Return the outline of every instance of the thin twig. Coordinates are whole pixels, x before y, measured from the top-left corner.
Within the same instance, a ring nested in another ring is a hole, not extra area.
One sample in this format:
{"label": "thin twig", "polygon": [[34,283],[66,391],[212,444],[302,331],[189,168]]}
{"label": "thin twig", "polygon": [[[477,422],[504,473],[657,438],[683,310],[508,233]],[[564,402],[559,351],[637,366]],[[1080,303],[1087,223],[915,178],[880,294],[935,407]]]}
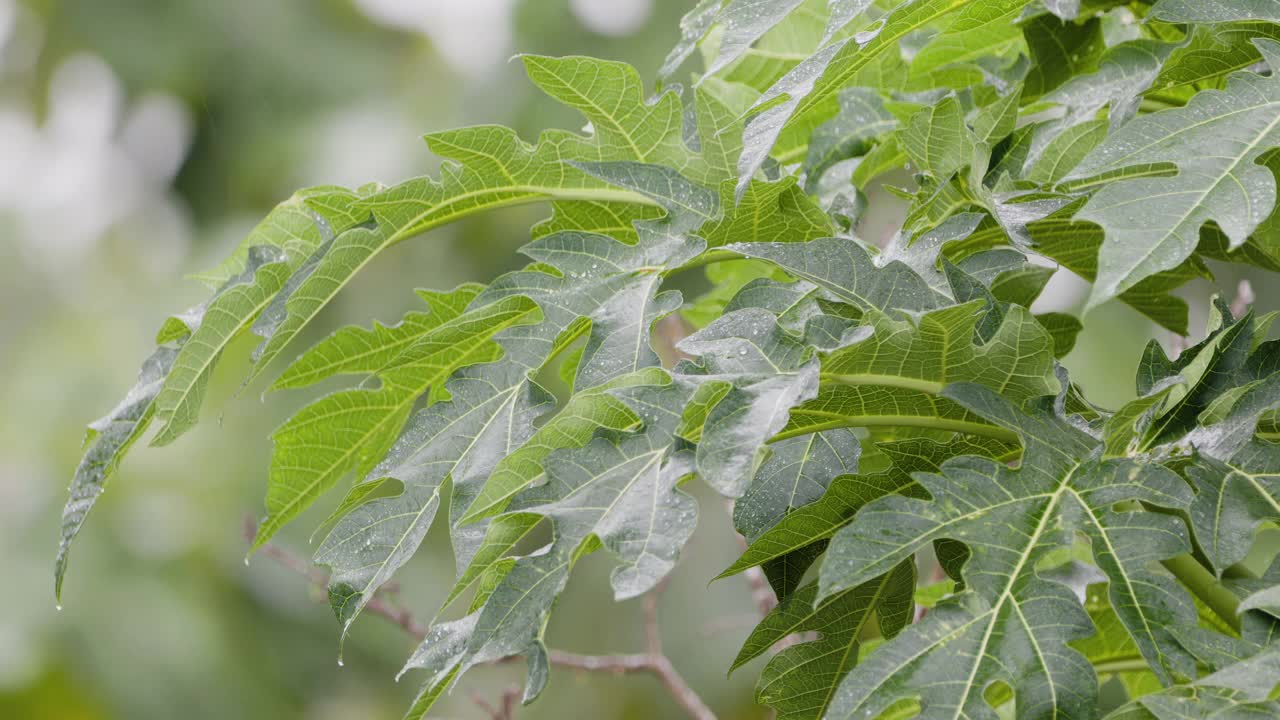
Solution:
{"label": "thin twig", "polygon": [[[941,564],[936,558],[932,558],[932,565],[929,573],[928,582],[931,585],[935,583],[940,582],[946,578],[946,574]],[[916,605],[913,622],[918,623],[928,614],[929,609],[923,605]]]}
{"label": "thin twig", "polygon": [[[1236,293],[1229,306],[1232,318],[1237,319],[1242,318],[1256,300],[1256,296],[1249,279],[1242,279],[1238,282]],[[1177,359],[1191,344],[1190,338],[1175,334],[1170,339],[1170,354],[1173,359]]]}
{"label": "thin twig", "polygon": [[493,720],[500,720],[501,716],[501,710],[490,704],[486,698],[478,692],[472,692],[471,695],[472,702],[488,715]]}
{"label": "thin twig", "polygon": [[[751,591],[752,597],[762,617],[768,615],[777,604],[778,600],[763,571],[759,566],[753,566],[744,571],[744,576]],[[749,546],[745,537],[735,531],[734,533],[741,551],[745,552]],[[730,499],[725,505],[731,519],[734,511],[734,502]]]}
{"label": "thin twig", "polygon": [[679,313],[674,313],[659,320],[655,325],[654,340],[653,344],[665,367],[673,367],[678,361],[693,357],[677,349],[678,343],[690,334],[692,329]]}
{"label": "thin twig", "polygon": [[[548,659],[552,665],[584,672],[597,672],[618,675],[635,672],[644,672],[655,676],[661,681],[678,704],[695,720],[716,720],[716,716],[700,697],[685,681],[662,651],[657,626],[657,596],[665,587],[665,580],[644,597],[645,628],[648,651],[644,653],[603,655],[585,655],[556,650],[548,650]],[[427,629],[413,618],[409,611],[386,602],[375,593],[364,609],[397,625],[420,642],[427,635]],[[258,552],[303,577],[319,588],[327,587],[328,575],[283,548],[267,543]],[[509,719],[511,714],[501,715],[502,710],[493,707],[481,698],[472,698],[495,718]],[[256,525],[251,517],[246,517],[245,538],[251,543],[256,533]],[[510,656],[488,664],[506,664],[519,660],[522,656]],[[509,697],[504,695],[504,710]],[[512,699],[510,713],[515,711]]]}
{"label": "thin twig", "polygon": [[642,607],[644,619],[644,628],[648,652],[653,655],[659,655],[663,654],[658,616],[658,602],[661,595],[665,590],[669,580],[669,576],[662,579],[654,589],[644,595],[642,599]]}
{"label": "thin twig", "polygon": [[[323,590],[328,584],[328,575],[309,563],[284,549],[267,542],[256,552],[269,558],[290,570],[306,578],[316,587]],[[409,634],[420,640],[426,636],[427,629],[417,621],[408,610],[394,605],[386,600],[380,591],[368,600],[365,610],[398,625]],[[257,530],[256,524],[251,516],[246,516],[244,524],[244,535],[247,541],[252,542]]]}
{"label": "thin twig", "polygon": [[521,694],[520,687],[510,686],[504,690],[500,698],[500,704],[496,707],[488,702],[485,698],[478,693],[472,693],[472,701],[488,714],[492,720],[514,720],[516,707]]}
{"label": "thin twig", "polygon": [[1230,306],[1230,310],[1234,318],[1239,318],[1243,316],[1256,300],[1256,296],[1249,280],[1242,279],[1238,282],[1236,295]]}
{"label": "thin twig", "polygon": [[699,634],[703,637],[712,637],[724,632],[755,627],[760,621],[759,612],[753,611],[749,613],[742,613],[710,619],[699,629]]}
{"label": "thin twig", "polygon": [[522,693],[519,687],[513,686],[504,691],[502,698],[502,713],[501,720],[513,720],[518,703]]}

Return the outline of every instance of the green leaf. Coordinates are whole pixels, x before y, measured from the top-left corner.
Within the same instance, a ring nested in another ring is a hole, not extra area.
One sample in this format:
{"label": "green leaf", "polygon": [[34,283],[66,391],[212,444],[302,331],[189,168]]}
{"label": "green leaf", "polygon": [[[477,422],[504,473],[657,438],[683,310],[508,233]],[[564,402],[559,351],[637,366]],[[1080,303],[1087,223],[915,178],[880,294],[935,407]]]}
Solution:
{"label": "green leaf", "polygon": [[1055,358],[1062,358],[1069,354],[1075,345],[1078,334],[1084,329],[1081,321],[1072,315],[1064,313],[1046,313],[1036,315],[1036,319],[1049,333],[1053,340],[1054,354]]}
{"label": "green leaf", "polygon": [[554,450],[585,445],[598,429],[608,429],[620,432],[638,429],[641,420],[631,409],[608,392],[619,387],[659,384],[663,374],[658,368],[649,368],[633,374],[625,375],[585,391],[575,393],[557,413],[543,424],[518,450],[501,459],[469,510],[458,522],[465,523],[476,521],[502,510],[515,494],[536,483],[543,475],[542,461]]}
{"label": "green leaf", "polygon": [[715,74],[743,55],[752,44],[802,4],[803,0],[728,0],[716,16],[716,23],[722,27],[717,55],[705,71],[708,76]]}
{"label": "green leaf", "polygon": [[[1148,387],[1143,387],[1143,380],[1139,379],[1140,390],[1145,390],[1143,395],[1127,403],[1106,420],[1103,430],[1103,436],[1106,456],[1119,457],[1138,452],[1142,437],[1163,407],[1169,395],[1186,381],[1179,375],[1172,375],[1150,383]],[[1148,353],[1157,348],[1154,340],[1148,349]]]}
{"label": "green leaf", "polygon": [[[462,366],[495,361],[502,352],[492,339],[509,328],[540,322],[542,313],[533,301],[522,297],[510,297],[459,315],[422,335],[373,375],[378,381],[377,389],[353,389],[331,394],[307,405],[272,434],[274,446],[266,503],[268,514],[260,524],[252,548],[256,550],[352,469],[360,476],[370,471],[390,448],[420,396],[432,388],[443,387],[446,379]],[[470,288],[459,290],[462,295],[474,295]]]}
{"label": "green leaf", "polygon": [[908,0],[896,6],[876,29],[863,34],[833,41],[798,64],[764,93],[752,109],[759,112],[747,124],[744,130],[743,152],[738,162],[739,194],[761,166],[784,130],[815,126],[822,120],[835,96],[861,71],[869,66],[906,36],[925,27],[967,4],[969,0]]}
{"label": "green leaf", "polygon": [[322,227],[316,221],[324,219],[310,211],[307,206],[312,203],[325,208],[328,216],[339,220],[338,226],[328,228],[332,231],[357,224],[361,219],[350,214],[349,207],[355,196],[350,190],[333,186],[318,186],[296,192],[292,197],[274,208],[264,221],[255,226],[231,254],[215,267],[203,272],[192,274],[190,277],[216,290],[233,278],[243,273],[248,263],[251,248],[261,246],[282,250],[290,257],[309,256],[324,240]]}
{"label": "green leaf", "polygon": [[527,146],[512,130],[494,125],[466,128],[428,135],[427,142],[433,152],[448,161],[439,179],[418,178],[367,197],[358,204],[378,222],[374,230],[358,228],[338,236],[282,301],[278,315],[258,329],[266,339],[255,353],[255,369],[250,381],[270,363],[360,269],[387,247],[428,230],[487,209],[540,201],[573,199],[594,202],[650,202],[641,195],[613,187],[568,164],[566,160],[591,161],[616,160],[690,162],[681,134],[681,112],[676,95],[667,92],[651,105],[643,101],[643,84],[630,66],[587,58],[552,58],[528,55],[522,59],[531,80],[552,97],[580,111],[592,124],[593,134],[586,137],[560,131],[546,131],[535,148]]}
{"label": "green leaf", "polygon": [[728,245],[726,249],[748,257],[770,261],[789,274],[817,285],[832,299],[862,308],[891,308],[907,310],[923,310],[936,307],[941,299],[909,266],[896,261],[877,267],[865,249],[857,241],[841,238],[823,238],[806,243],[743,243]]}
{"label": "green leaf", "polygon": [[[55,566],[55,587],[59,597],[69,551],[98,495],[132,446],[158,415],[165,424],[155,442],[167,442],[190,426],[199,410],[211,371],[226,344],[246,328],[265,303],[260,302],[291,263],[300,263],[309,251],[322,242],[322,225],[303,203],[309,197],[326,197],[326,203],[338,208],[349,199],[349,193],[329,187],[302,191],[275,208],[225,263],[199,277],[219,286],[209,301],[167,319],[156,336],[159,346],[145,362],[137,383],[111,413],[91,425],[85,455],[76,471],[63,515],[62,537]],[[174,375],[179,362],[183,363],[181,375]]]}
{"label": "green leaf", "polygon": [[718,220],[711,222],[699,233],[712,248],[733,243],[772,241],[777,238],[787,238],[792,242],[803,242],[832,235],[833,228],[830,218],[801,189],[794,178],[788,177],[776,182],[751,181],[739,201],[734,203],[732,182],[726,181],[721,188],[721,206],[730,209]]}
{"label": "green leaf", "polygon": [[1274,586],[1250,595],[1241,602],[1239,608],[1242,612],[1255,609],[1259,609],[1275,615],[1280,608],[1280,586]]}
{"label": "green leaf", "polygon": [[478,284],[465,284],[450,292],[418,290],[417,295],[430,307],[427,312],[411,311],[396,325],[388,326],[375,322],[370,330],[354,326],[343,328],[311,347],[283,372],[273,385],[273,390],[303,387],[341,374],[371,374],[383,368],[404,350],[419,340],[424,334],[458,316],[484,287]]}
{"label": "green leaf", "polygon": [[1273,68],[1280,65],[1280,23],[1269,0],[879,0],[701,0],[681,21],[680,38],[659,71],[665,84],[699,51],[706,70],[654,94],[630,66],[582,57],[520,57],[533,84],[586,122],[580,131],[546,130],[529,143],[508,127],[478,126],[428,134],[440,171],[391,186],[310,187],[279,206],[218,266],[195,277],[213,289],[208,301],[166,320],[133,391],[93,426],[66,505],[55,573],[59,592],[71,543],[123,453],[158,419],[155,444],[168,443],[195,424],[218,361],[247,329],[259,336],[250,382],[288,351],[355,275],[401,241],[480,212],[537,202],[551,206],[522,251],[532,262],[487,284],[428,293],[396,323],[344,327],[296,356],[270,389],[359,378],[305,406],[277,430],[259,544],[349,475],[353,481],[326,521],[315,561],[330,568],[329,600],[345,635],[444,518],[456,572],[425,638],[404,667],[426,675],[407,717],[420,718],[473,666],[524,657],[526,703],[544,690],[555,654],[545,643],[553,608],[582,557],[604,550],[614,600],[649,592],[672,571],[697,525],[696,482],[729,498],[746,550],[720,577],[759,567],[778,598],[732,664],[735,668],[768,653],[755,697],[785,718],[1094,719],[1119,703],[1118,719],[1277,716],[1280,562],[1267,569],[1280,504],[1280,341],[1267,339],[1272,322],[1215,300],[1203,338],[1170,358],[1154,340],[1140,357],[1135,398],[1113,412],[1094,405],[1059,364],[1085,326],[1077,312],[1032,313],[1059,268],[1095,283],[1088,307],[1116,297],[1179,336],[1189,335],[1186,293],[1245,271],[1266,305],[1265,273],[1280,271],[1280,134]]}
{"label": "green leaf", "polygon": [[[638,244],[625,244],[603,235],[565,231],[537,239],[523,250],[536,264],[498,279],[472,303],[474,309],[526,299],[535,302],[544,319],[536,325],[509,328],[493,337],[504,353],[494,362],[461,368],[446,385],[447,400],[428,406],[412,418],[384,461],[368,475],[371,481],[390,476],[405,488],[399,496],[343,504],[347,509],[322,546],[316,560],[333,567],[329,602],[347,627],[371,596],[417,549],[436,510],[445,478],[452,481],[451,531],[460,578],[454,595],[482,578],[493,595],[476,602],[481,618],[466,658],[526,638],[529,613],[543,617],[589,537],[597,537],[634,567],[615,575],[618,593],[640,592],[670,567],[654,563],[663,552],[672,557],[684,540],[669,532],[642,545],[618,538],[653,523],[619,524],[612,535],[590,523],[567,535],[560,524],[552,550],[523,562],[501,558],[530,528],[528,519],[464,523],[500,509],[540,465],[548,481],[512,499],[506,509],[513,514],[558,517],[546,496],[565,490],[561,481],[577,472],[567,465],[555,465],[556,452],[570,455],[596,418],[630,427],[634,416],[646,424],[633,443],[647,443],[654,463],[665,457],[673,432],[651,414],[602,405],[553,419],[539,436],[533,422],[547,411],[552,397],[529,379],[563,344],[564,335],[586,318],[592,320],[574,382],[597,377],[601,384],[658,362],[649,342],[653,321],[679,305],[678,294],[658,294],[663,268],[688,261],[705,247],[682,234],[716,216],[716,196],[662,167],[631,163],[582,165],[591,174],[646,193],[668,211],[666,218],[637,223]],[[627,492],[618,476],[606,473],[584,491]],[[685,473],[686,454],[666,465],[674,475],[662,475],[669,494]],[[646,387],[668,405],[687,392],[676,386]],[[623,380],[611,392],[659,402]],[[576,450],[607,456],[605,446],[624,441],[599,439]],[[472,662],[451,656],[450,681]],[[505,457],[514,458],[494,484],[487,482]],[[468,517],[468,510],[487,488],[484,504]],[[494,612],[503,618],[497,628],[484,619]],[[620,522],[618,516],[605,513],[598,522]],[[628,470],[647,476],[650,465]],[[359,484],[352,490],[358,501],[364,492]],[[556,430],[571,430],[564,438]]]}
{"label": "green leaf", "polygon": [[[1030,223],[1028,229],[1038,251],[1084,279],[1091,280],[1097,277],[1098,250],[1104,243],[1104,232],[1097,226],[1060,217],[1052,217],[1041,221]],[[1209,272],[1198,258],[1193,257],[1175,268],[1158,273],[1139,282],[1132,288],[1120,294],[1119,299],[1166,328],[1181,335],[1189,333],[1187,303],[1170,292],[1196,278],[1209,276]]]}
{"label": "green leaf", "polygon": [[1095,632],[1092,636],[1073,642],[1072,647],[1086,657],[1098,673],[1100,682],[1104,683],[1113,677],[1119,678],[1131,698],[1160,690],[1162,685],[1146,665],[1136,645],[1107,601],[1102,586],[1089,586],[1086,608],[1095,627]]}
{"label": "green leaf", "polygon": [[409,427],[385,460],[369,474],[373,478],[391,477],[403,483],[403,492],[395,497],[374,499],[352,509],[337,522],[318,550],[315,562],[331,567],[328,596],[345,632],[381,585],[415,553],[430,526],[440,499],[440,489],[445,478],[453,475],[459,484],[470,475],[482,476],[498,459],[520,445],[532,429],[532,421],[545,411],[552,398],[534,384],[517,384],[495,394],[490,383],[460,376],[446,385],[451,401],[441,404],[444,411],[423,414]]}
{"label": "green leaf", "polygon": [[[1216,313],[1205,341],[1190,349],[1174,362],[1155,356],[1156,364],[1168,366],[1161,372],[1166,377],[1176,371],[1187,384],[1176,386],[1165,406],[1144,431],[1142,447],[1148,449],[1158,444],[1177,440],[1196,427],[1198,421],[1223,395],[1256,378],[1249,372],[1250,354],[1253,344],[1252,317],[1231,323],[1231,310],[1219,300],[1212,312]],[[1154,373],[1149,359],[1144,355],[1146,373]],[[1150,347],[1149,352],[1162,353],[1158,347]],[[1261,366],[1265,369],[1269,363],[1263,359]]]}
{"label": "green leaf", "polygon": [[[966,65],[973,67],[975,72],[962,74],[960,82],[967,86],[982,81],[983,76],[975,65],[977,61],[1001,57],[1021,48],[1022,38],[1016,23],[1029,0],[990,0],[985,2],[964,3],[944,31],[932,38],[911,60],[911,75],[913,79],[907,82],[914,89],[925,89],[956,80],[939,82],[939,71],[945,69],[955,70]],[[928,78],[929,82],[921,83],[921,78]]]}
{"label": "green leaf", "polygon": [[580,555],[603,545],[621,562],[610,578],[617,598],[631,597],[647,591],[670,570],[680,549],[692,532],[697,512],[692,498],[677,489],[678,482],[692,471],[692,455],[674,447],[676,427],[689,392],[674,383],[661,386],[638,386],[614,391],[645,420],[644,428],[634,433],[605,433],[583,447],[555,452],[543,460],[548,482],[519,496],[508,512],[550,518],[555,536],[550,546],[537,553],[516,559],[477,612],[460,621],[437,625],[406,668],[417,667],[430,671],[423,695],[438,694],[437,684],[451,684],[460,673],[477,663],[523,653],[530,659],[525,699],[536,696],[547,680],[547,659],[541,636],[552,602],[563,587],[573,564]]}
{"label": "green leaf", "polygon": [[[152,445],[168,444],[195,425],[213,369],[226,347],[265,310],[285,287],[290,275],[301,267],[308,256],[333,229],[315,216],[303,205],[306,196],[296,196],[291,200],[278,206],[249,237],[269,243],[247,248],[244,268],[220,288],[208,302],[179,316],[192,336],[182,345],[155,403],[155,417],[161,425],[152,441]],[[354,196],[342,198],[344,205]]]}
{"label": "green leaf", "polygon": [[1011,306],[989,339],[979,344],[978,325],[985,315],[982,300],[926,312],[916,322],[892,319],[874,310],[866,314],[872,332],[866,339],[829,354],[822,363],[822,387],[816,399],[794,410],[784,435],[797,435],[831,427],[861,426],[874,429],[905,427],[968,433],[1006,441],[1013,439],[1009,432],[984,422],[940,395],[948,382],[975,382],[1003,390],[1009,398],[1024,399],[1058,391],[1052,368],[1053,340],[1025,308]]}
{"label": "green leaf", "polygon": [[910,473],[923,470],[936,471],[942,460],[955,454],[970,453],[996,457],[1009,453],[1010,446],[992,442],[974,443],[963,437],[944,444],[927,439],[906,440],[879,444],[880,450],[891,452],[895,460],[888,469],[874,474],[844,475],[835,478],[821,498],[788,514],[753,540],[741,557],[716,577],[728,577],[754,566],[770,567],[783,565],[788,557],[796,556],[807,548],[825,549],[827,540],[850,520],[860,508],[875,499],[892,493],[920,494]]}
{"label": "green leaf", "polygon": [[764,278],[779,280],[785,279],[786,275],[768,263],[736,259],[731,261],[712,263],[705,268],[705,276],[712,288],[681,309],[681,316],[698,328],[704,327],[724,312],[726,306],[746,286],[754,281]]}
{"label": "green leaf", "polygon": [[1271,699],[1280,680],[1280,653],[1275,646],[1270,646],[1250,657],[1192,683],[1177,685],[1142,697],[1108,715],[1108,720],[1207,720],[1211,718],[1234,718],[1271,717],[1280,712],[1280,704]]}
{"label": "green leaf", "polygon": [[[1041,567],[1075,544],[1078,534],[1089,539],[1094,561],[1108,578],[1111,604],[1156,675],[1164,680],[1194,671],[1194,662],[1175,638],[1173,628],[1195,624],[1195,606],[1176,584],[1149,569],[1150,563],[1185,552],[1190,545],[1179,520],[1159,513],[1115,509],[1118,504],[1137,499],[1158,507],[1186,509],[1193,496],[1178,476],[1157,465],[1127,460],[1098,460],[1097,441],[1045,407],[1028,408],[1031,416],[987,388],[963,383],[947,388],[947,396],[989,420],[1019,433],[1025,449],[1021,465],[1016,469],[980,458],[955,458],[944,463],[940,473],[915,476],[932,498],[928,501],[890,496],[870,504],[833,540],[820,574],[821,598],[857,585],[910,556],[924,543],[943,538],[964,542],[972,553],[962,572],[968,589],[880,648],[844,680],[830,714],[835,717],[874,716],[914,692],[930,713],[981,713],[986,686],[998,681],[1011,686],[1020,714],[1088,716],[1096,702],[1096,682],[1086,661],[1066,644],[1089,635],[1090,624],[1069,588],[1045,576]],[[912,684],[909,679],[945,666],[956,683]]]}
{"label": "green leaf", "polygon": [[756,657],[793,633],[816,632],[820,638],[787,648],[772,658],[762,672],[756,690],[756,702],[775,708],[780,719],[819,718],[828,707],[841,680],[858,660],[864,630],[875,622],[882,637],[891,638],[908,623],[914,606],[915,567],[908,560],[878,579],[815,603],[817,585],[811,584],[777,606],[751,633],[733,664],[733,669]]}
{"label": "green leaf", "polygon": [[1162,68],[1154,86],[1166,93],[1185,86],[1208,81],[1251,66],[1263,59],[1253,42],[1255,38],[1263,37],[1280,41],[1280,26],[1266,22],[1241,22],[1192,28],[1190,40],[1184,46],[1175,48]]}
{"label": "green leaf", "polygon": [[834,477],[854,473],[860,451],[859,440],[853,432],[844,428],[781,441],[770,446],[771,454],[759,469],[744,495],[735,503],[733,518],[735,527],[750,543],[793,509],[802,507],[822,497]]}
{"label": "green leaf", "polygon": [[1212,566],[1219,574],[1245,557],[1252,545],[1255,531],[1263,522],[1280,520],[1280,445],[1253,438],[1260,415],[1280,406],[1280,374],[1273,374],[1266,380],[1254,385],[1240,397],[1229,414],[1220,422],[1198,427],[1188,435],[1187,441],[1201,453],[1186,472],[1198,492],[1189,511],[1198,543]]}
{"label": "green leaf", "polygon": [[955,97],[949,96],[938,103],[928,107],[913,115],[909,123],[899,134],[899,144],[917,167],[940,180],[948,179],[970,163],[973,157],[975,138],[965,122],[964,113]]}
{"label": "green leaf", "polygon": [[701,0],[696,6],[682,17],[680,23],[681,36],[679,41],[667,56],[658,72],[660,78],[665,80],[671,77],[696,49],[697,45],[712,27],[724,0]]}
{"label": "green leaf", "polygon": [[62,515],[61,539],[55,562],[55,595],[59,602],[70,549],[86,518],[104,489],[106,483],[130,447],[145,430],[154,414],[154,401],[178,353],[173,349],[161,346],[143,364],[136,384],[111,412],[90,424],[86,440],[87,449],[75,472]]}
{"label": "green leaf", "polygon": [[[1196,96],[1186,107],[1164,111],[1129,123],[1099,146],[1071,173],[1071,178],[1085,178],[1137,165],[1172,162],[1180,170],[1176,178],[1142,178],[1113,181],[1099,189],[1076,217],[1100,224],[1107,233],[1098,260],[1099,273],[1088,304],[1092,307],[1133,287],[1143,279],[1178,266],[1194,252],[1203,223],[1214,219],[1229,239],[1232,248],[1242,245],[1250,233],[1269,215],[1275,204],[1275,182],[1270,171],[1256,163],[1263,153],[1280,143],[1276,120],[1279,103],[1276,80],[1249,72],[1233,74],[1225,91],[1207,91]],[[1280,45],[1268,40],[1256,40],[1259,50],[1274,63],[1280,58]],[[1206,154],[1199,150],[1209,144],[1224,148],[1221,154]]]}
{"label": "green leaf", "polygon": [[1245,20],[1265,20],[1280,23],[1280,4],[1274,0],[1160,0],[1150,11],[1151,17],[1168,22],[1205,23],[1218,23]]}
{"label": "green leaf", "polygon": [[1107,123],[1100,120],[1094,120],[1075,125],[1052,137],[1026,171],[1028,179],[1041,184],[1051,186],[1059,182],[1093,150],[1107,135]]}
{"label": "green leaf", "polygon": [[699,357],[699,367],[684,367],[681,377],[703,382],[728,383],[732,386],[709,411],[702,429],[697,450],[697,468],[703,479],[725,495],[737,498],[744,493],[764,458],[764,442],[786,425],[788,409],[816,395],[818,383],[818,363],[811,350],[779,326],[773,314],[761,308],[745,308],[726,315],[679,343],[679,350]]}
{"label": "green leaf", "polygon": [[875,141],[897,128],[898,120],[885,109],[883,100],[875,90],[868,88],[848,88],[838,95],[840,110],[836,116],[816,128],[809,141],[803,168],[808,178],[808,187],[812,191],[823,173],[838,162],[847,158],[865,155]]}
{"label": "green leaf", "polygon": [[1040,97],[1069,81],[1074,76],[1094,69],[1101,53],[1105,49],[1100,23],[1093,19],[1082,23],[1064,22],[1052,15],[1043,14],[1028,20],[1022,27],[1032,64],[1024,80],[1024,102]]}

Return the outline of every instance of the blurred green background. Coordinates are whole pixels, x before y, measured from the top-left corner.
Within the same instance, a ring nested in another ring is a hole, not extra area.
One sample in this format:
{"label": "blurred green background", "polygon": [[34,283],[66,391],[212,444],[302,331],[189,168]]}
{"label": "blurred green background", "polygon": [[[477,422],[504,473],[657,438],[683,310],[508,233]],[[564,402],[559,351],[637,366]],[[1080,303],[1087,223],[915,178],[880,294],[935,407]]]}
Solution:
{"label": "blurred green background", "polygon": [[[690,4],[678,0],[0,0],[0,369],[0,635],[0,719],[398,718],[416,688],[416,678],[392,682],[413,644],[398,629],[371,615],[358,624],[338,667],[338,628],[316,589],[263,556],[244,566],[243,518],[260,513],[272,428],[314,395],[287,394],[259,403],[255,389],[236,396],[245,361],[229,361],[215,382],[203,426],[171,447],[133,452],[81,536],[59,614],[52,601],[52,560],[61,506],[87,422],[108,410],[129,385],[164,316],[201,301],[203,290],[181,277],[217,262],[271,206],[304,184],[386,182],[435,171],[420,134],[465,123],[505,122],[532,139],[542,127],[579,127],[583,121],[540,95],[524,79],[513,53],[586,54],[632,62],[649,78],[678,34],[677,21]],[[752,604],[740,578],[706,584],[737,552],[721,501],[702,493],[700,527],[662,601],[664,639],[679,668],[723,718],[764,717],[750,700],[759,661],[726,681],[724,672],[753,621]],[[348,322],[393,321],[417,303],[411,289],[485,280],[520,263],[514,252],[543,211],[535,208],[488,214],[402,245],[379,259],[326,312],[312,339]],[[570,584],[549,629],[551,646],[582,652],[636,652],[643,647],[639,602],[607,603],[607,559],[591,558]],[[583,676],[557,670],[541,700],[518,714],[522,718],[666,718],[678,713],[657,681],[647,676]],[[1067,362],[1096,401],[1112,407],[1132,394],[1132,371],[1151,326],[1117,305],[1101,309]],[[436,532],[401,578],[402,602],[427,620],[453,577],[446,537]],[[523,674],[513,665],[475,669],[439,708],[440,717],[485,718],[472,694],[494,699]],[[323,504],[281,535],[279,544],[306,557],[310,530],[330,509]],[[1081,281],[1062,277],[1046,303],[1078,308]],[[1201,319],[1210,286],[1204,282],[1186,291]],[[1260,286],[1261,304],[1275,306],[1274,290]],[[1229,289],[1237,278],[1227,270],[1218,285]]]}

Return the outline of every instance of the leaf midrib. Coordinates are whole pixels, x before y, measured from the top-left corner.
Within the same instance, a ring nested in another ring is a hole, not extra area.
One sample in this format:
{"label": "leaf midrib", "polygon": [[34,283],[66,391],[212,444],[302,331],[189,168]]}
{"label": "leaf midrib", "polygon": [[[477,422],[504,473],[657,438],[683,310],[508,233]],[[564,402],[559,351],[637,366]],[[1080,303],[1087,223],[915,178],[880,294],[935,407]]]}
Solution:
{"label": "leaf midrib", "polygon": [[791,430],[785,430],[773,436],[767,442],[772,443],[787,439],[825,430],[850,427],[914,427],[958,432],[987,437],[1008,442],[1018,442],[1019,438],[1018,434],[994,425],[932,416],[874,415],[847,416],[842,414],[808,409],[804,409],[805,415],[832,417],[832,421],[809,425]]}

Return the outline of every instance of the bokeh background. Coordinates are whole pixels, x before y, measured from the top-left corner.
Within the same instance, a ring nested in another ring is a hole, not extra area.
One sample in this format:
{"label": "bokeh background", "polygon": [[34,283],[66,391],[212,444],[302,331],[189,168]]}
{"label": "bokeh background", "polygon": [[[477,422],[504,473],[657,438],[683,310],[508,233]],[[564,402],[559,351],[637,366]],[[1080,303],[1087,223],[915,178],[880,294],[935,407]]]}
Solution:
{"label": "bokeh background", "polygon": [[[304,185],[388,183],[436,169],[420,134],[466,123],[506,123],[532,139],[542,127],[578,128],[583,120],[544,98],[526,82],[513,53],[586,54],[632,62],[649,78],[676,37],[685,0],[0,0],[0,519],[0,719],[397,719],[416,688],[416,678],[392,682],[413,644],[398,629],[370,615],[358,623],[339,668],[337,625],[314,587],[263,556],[244,566],[243,518],[260,512],[272,428],[310,398],[304,393],[257,400],[256,390],[236,395],[244,361],[228,361],[217,376],[202,426],[171,447],[134,451],[95,510],[77,549],[59,613],[52,602],[52,563],[60,510],[87,422],[113,406],[133,378],[164,316],[202,300],[203,289],[182,277],[217,262],[271,206]],[[724,719],[764,717],[750,700],[759,661],[725,681],[724,671],[750,627],[753,605],[740,578],[706,584],[737,551],[721,502],[703,494],[700,527],[661,604],[666,647],[683,673]],[[411,289],[483,281],[520,263],[514,252],[543,211],[533,207],[484,215],[395,248],[362,273],[323,316],[312,339],[348,322],[393,321],[417,303]],[[639,604],[607,602],[607,559],[591,557],[570,584],[549,629],[552,646],[582,652],[639,651],[643,646]],[[667,718],[678,712],[653,678],[590,676],[555,670],[547,691],[520,718]],[[1100,308],[1067,363],[1094,400],[1112,408],[1132,395],[1132,375],[1145,339],[1155,331],[1131,310]],[[453,579],[445,536],[435,533],[401,578],[401,601],[426,620]],[[439,708],[440,717],[485,718],[471,695],[493,699],[522,676],[515,665],[474,670]],[[279,545],[307,557],[310,531],[329,509],[322,503],[280,536]],[[1045,303],[1061,310],[1080,307],[1083,282],[1056,277]],[[1185,290],[1199,328],[1212,286],[1201,282]],[[1261,306],[1276,305],[1275,288],[1255,282]],[[1233,288],[1240,276],[1218,267],[1220,288]]]}

